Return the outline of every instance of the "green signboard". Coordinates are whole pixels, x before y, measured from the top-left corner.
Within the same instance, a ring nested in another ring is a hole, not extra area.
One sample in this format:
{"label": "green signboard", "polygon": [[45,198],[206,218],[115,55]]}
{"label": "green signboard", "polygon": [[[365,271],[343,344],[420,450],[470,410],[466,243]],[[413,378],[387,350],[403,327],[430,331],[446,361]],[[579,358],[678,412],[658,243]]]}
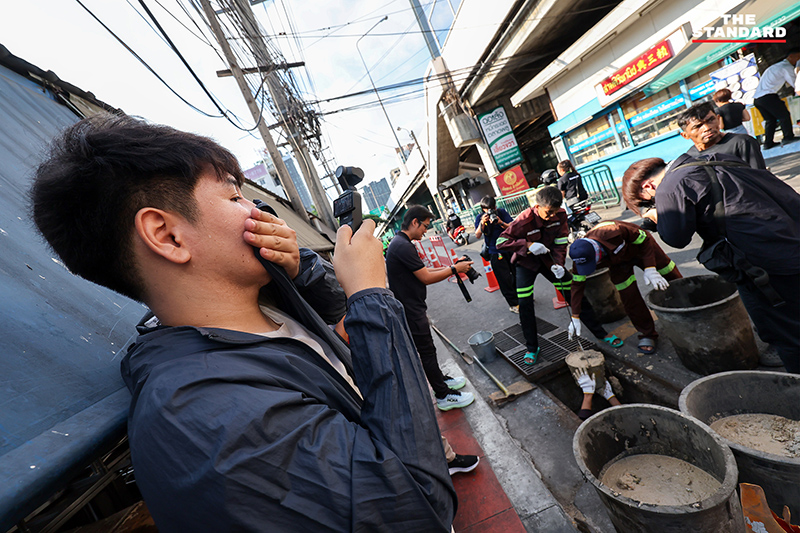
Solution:
{"label": "green signboard", "polygon": [[478,120],[498,169],[502,171],[523,161],[523,157],[514,134],[503,107],[500,106],[488,112],[478,116]]}

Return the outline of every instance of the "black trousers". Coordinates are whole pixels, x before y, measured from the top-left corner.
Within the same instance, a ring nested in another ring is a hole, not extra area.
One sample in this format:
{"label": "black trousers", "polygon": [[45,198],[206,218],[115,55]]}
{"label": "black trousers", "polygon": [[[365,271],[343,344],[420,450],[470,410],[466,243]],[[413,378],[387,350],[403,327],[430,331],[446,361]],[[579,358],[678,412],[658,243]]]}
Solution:
{"label": "black trousers", "polygon": [[781,358],[787,371],[796,374],[800,374],[800,275],[776,275],[770,274],[770,284],[786,303],[778,307],[773,307],[759,290],[751,283],[737,284],[741,299],[750,317],[757,329],[760,338],[774,347]]}
{"label": "black trousers", "polygon": [[509,254],[491,254],[490,263],[501,291],[509,306],[517,306],[519,303],[516,291],[516,279],[515,270],[511,263]]}
{"label": "black trousers", "polygon": [[[520,323],[526,342],[526,349],[530,352],[536,352],[539,346],[538,341],[533,292],[536,277],[540,274],[553,284],[555,288],[561,291],[567,302],[571,302],[571,289],[572,275],[568,270],[561,280],[557,279],[548,266],[542,266],[535,271],[521,266],[516,266],[517,294],[519,299]],[[602,339],[607,336],[607,332],[597,319],[589,302],[584,298],[580,316],[581,321],[597,338]],[[564,310],[563,315],[563,325],[569,325],[568,311]]]}
{"label": "black trousers", "polygon": [[777,94],[772,93],[755,99],[753,103],[765,119],[765,135],[764,146],[767,147],[774,145],[774,134],[776,130],[776,124],[779,123],[782,131],[784,139],[790,139],[794,137],[792,129],[792,122],[790,113],[784,101],[779,98]]}
{"label": "black trousers", "polygon": [[417,319],[413,325],[409,319],[409,325],[414,343],[421,360],[426,377],[433,390],[436,397],[440,399],[454,391],[447,386],[442,372],[439,366],[429,323],[426,318],[423,320]]}

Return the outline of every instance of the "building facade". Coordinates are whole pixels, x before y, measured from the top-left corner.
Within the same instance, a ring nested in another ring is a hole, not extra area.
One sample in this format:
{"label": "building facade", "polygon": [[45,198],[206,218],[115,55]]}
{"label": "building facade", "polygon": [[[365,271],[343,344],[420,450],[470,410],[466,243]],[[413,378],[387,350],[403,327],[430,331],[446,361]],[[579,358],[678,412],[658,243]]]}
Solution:
{"label": "building facade", "polygon": [[[715,90],[726,87],[731,89],[735,100],[751,105],[760,72],[782,58],[781,52],[788,46],[798,44],[800,5],[793,1],[775,0],[660,0],[625,0],[512,96],[511,103],[517,105],[544,95],[549,97],[556,121],[547,127],[558,159],[571,159],[579,172],[588,172],[604,164],[618,185],[625,170],[634,162],[649,157],[672,159],[692,146],[691,142],[681,137],[676,117],[693,104],[709,99]],[[773,32],[782,27],[786,43],[749,43],[725,38],[731,34],[740,35],[740,29],[757,27]],[[752,133],[759,133],[760,122],[756,119],[748,125]]]}
{"label": "building facade", "polygon": [[374,181],[363,186],[361,190],[364,201],[368,212],[372,212],[376,210],[381,211],[389,202],[391,194],[391,189],[385,177],[378,181]]}

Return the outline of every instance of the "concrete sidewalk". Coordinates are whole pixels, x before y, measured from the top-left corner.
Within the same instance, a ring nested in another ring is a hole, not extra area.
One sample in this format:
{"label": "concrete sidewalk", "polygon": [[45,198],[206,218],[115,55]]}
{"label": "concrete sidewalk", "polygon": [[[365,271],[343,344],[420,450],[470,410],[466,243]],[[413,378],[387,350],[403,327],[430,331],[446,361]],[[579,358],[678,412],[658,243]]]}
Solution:
{"label": "concrete sidewalk", "polygon": [[[483,455],[478,470],[489,466],[526,530],[544,532],[559,531],[611,532],[615,531],[595,490],[580,474],[572,452],[572,436],[581,422],[575,413],[583,395],[565,372],[537,384],[534,390],[501,408],[488,404],[485,399],[498,388],[476,365],[469,365],[434,334],[440,363],[445,373],[468,377],[467,390],[475,394],[477,402],[461,411]],[[636,389],[649,391],[651,398],[636,397],[632,388],[619,395],[622,402],[644,401],[675,407],[680,390],[699,376],[683,367],[668,340],[661,337],[656,355],[640,356],[636,347],[636,333],[627,318],[605,326],[627,342],[620,350],[598,342],[586,331],[584,337],[599,344],[606,357],[608,370],[625,382],[638,384]],[[474,285],[466,284],[473,301],[467,304],[454,283],[444,282],[428,287],[428,313],[433,323],[462,350],[472,355],[467,339],[478,330],[497,332],[519,323],[519,316],[510,312],[500,292],[486,293],[486,277],[481,277]],[[507,509],[494,508],[487,501],[485,517],[474,522],[482,500],[474,495],[496,491],[493,485],[469,474],[459,474],[453,478],[461,501],[456,519],[456,531],[506,531],[492,528],[490,519],[508,518]],[[534,287],[537,316],[563,330],[569,322],[568,311],[553,309],[554,288],[540,276]],[[708,272],[694,260],[701,242],[697,236],[686,249],[676,250],[660,243],[686,277]],[[793,153],[767,160],[768,165],[775,174],[798,190],[800,186],[800,155]],[[525,378],[499,355],[497,360],[485,365],[506,385]],[[638,217],[620,207],[597,210],[604,220],[619,219],[639,223]],[[476,269],[481,272],[478,242],[455,250],[460,254],[467,253],[476,263]],[[597,396],[594,407],[598,410],[608,405]],[[457,453],[472,453],[459,449],[460,441],[455,438],[453,446]],[[639,281],[640,291],[644,294],[651,289]],[[464,434],[467,428],[461,423],[458,431]],[[768,347],[758,340],[760,351]],[[445,413],[445,417],[462,416]]]}

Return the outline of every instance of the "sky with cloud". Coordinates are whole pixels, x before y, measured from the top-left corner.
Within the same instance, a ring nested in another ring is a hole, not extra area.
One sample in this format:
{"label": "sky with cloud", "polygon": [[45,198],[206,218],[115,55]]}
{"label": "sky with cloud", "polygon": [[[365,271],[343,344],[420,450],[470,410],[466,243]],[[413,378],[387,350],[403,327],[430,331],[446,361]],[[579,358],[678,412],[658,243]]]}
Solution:
{"label": "sky with cloud", "polygon": [[[13,54],[77,86],[125,112],[182,129],[212,136],[235,153],[245,169],[258,162],[263,144],[258,136],[237,128],[220,115],[211,100],[154,28],[138,0],[115,1],[99,0],[44,0],[9,4],[0,20],[0,42]],[[368,91],[372,88],[356,48],[356,40],[378,23],[360,42],[361,52],[378,87],[423,77],[430,58],[408,0],[270,0],[252,7],[260,23],[289,62],[305,60],[306,70],[295,69],[299,87],[307,101],[324,100],[359,91]],[[323,134],[336,164],[360,166],[366,171],[365,183],[387,177],[390,169],[398,167],[395,138],[383,113],[371,92],[366,95],[320,103],[323,114]],[[143,0],[195,72],[223,107],[239,118],[239,125],[246,130],[255,124],[232,77],[218,78],[214,72],[227,68],[215,51],[216,42],[208,42],[209,33],[187,0]],[[386,109],[394,127],[412,128],[423,145],[425,117],[421,84],[381,94],[386,101]],[[209,116],[205,116],[182,101],[149,71],[83,8],[81,2],[163,78],[175,93]],[[407,132],[395,132],[403,145],[411,140]],[[181,7],[186,7],[204,31],[197,28]],[[368,108],[339,111],[364,104]],[[420,0],[425,7],[431,0]]]}

